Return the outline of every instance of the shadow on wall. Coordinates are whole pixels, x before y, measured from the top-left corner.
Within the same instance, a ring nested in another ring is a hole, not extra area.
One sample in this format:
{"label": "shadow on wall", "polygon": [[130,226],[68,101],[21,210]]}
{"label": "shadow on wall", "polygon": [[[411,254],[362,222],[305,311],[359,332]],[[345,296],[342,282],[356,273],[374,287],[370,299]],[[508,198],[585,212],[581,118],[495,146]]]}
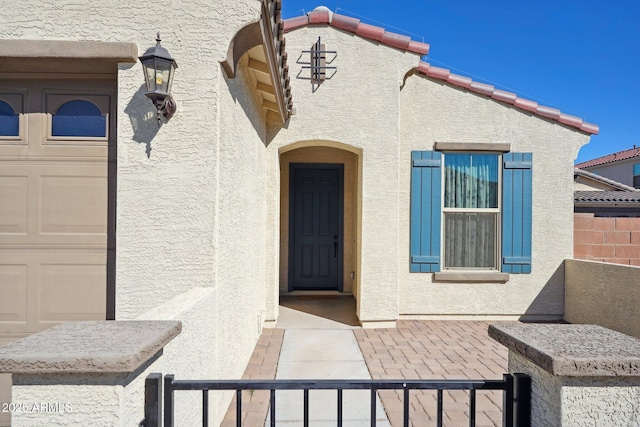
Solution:
{"label": "shadow on wall", "polygon": [[564,290],[565,268],[564,260],[558,267],[548,280],[522,316],[518,319],[524,322],[557,322],[562,321],[564,314]]}
{"label": "shadow on wall", "polygon": [[146,90],[146,85],[142,84],[136,92],[124,110],[130,119],[133,131],[133,140],[140,144],[145,144],[145,151],[149,159],[151,151],[151,143],[160,128],[157,118],[157,112],[152,102],[145,96]]}

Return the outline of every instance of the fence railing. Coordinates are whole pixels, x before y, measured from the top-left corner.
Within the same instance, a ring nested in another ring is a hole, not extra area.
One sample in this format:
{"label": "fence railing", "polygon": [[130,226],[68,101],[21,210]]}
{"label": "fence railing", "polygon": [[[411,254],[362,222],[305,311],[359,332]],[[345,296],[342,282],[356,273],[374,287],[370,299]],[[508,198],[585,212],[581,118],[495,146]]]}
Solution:
{"label": "fence railing", "polygon": [[[202,426],[209,426],[209,391],[232,390],[236,391],[236,426],[241,427],[242,401],[242,390],[270,390],[270,427],[276,427],[276,390],[303,390],[303,409],[304,427],[309,426],[309,390],[336,390],[336,421],[338,427],[342,427],[343,417],[343,390],[371,390],[371,426],[376,427],[377,390],[403,390],[403,422],[405,427],[409,427],[411,390],[435,390],[437,394],[437,426],[442,426],[443,418],[443,390],[469,390],[469,426],[476,426],[476,390],[503,390],[503,427],[522,427],[530,425],[531,380],[526,374],[505,374],[501,380],[318,380],[175,380],[173,375],[165,375],[164,380],[164,427],[174,427],[174,395],[176,391],[189,390],[202,391]],[[161,427],[162,411],[160,402],[163,384],[161,374],[151,374],[146,378],[145,407],[145,416],[144,427]]]}

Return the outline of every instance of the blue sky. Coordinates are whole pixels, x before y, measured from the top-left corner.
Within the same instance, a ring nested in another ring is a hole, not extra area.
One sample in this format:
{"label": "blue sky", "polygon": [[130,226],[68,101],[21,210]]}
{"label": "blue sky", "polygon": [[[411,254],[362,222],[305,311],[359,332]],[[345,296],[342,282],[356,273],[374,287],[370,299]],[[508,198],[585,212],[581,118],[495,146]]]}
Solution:
{"label": "blue sky", "polygon": [[322,4],[335,12],[359,18],[364,22],[408,35],[431,46],[427,61],[433,65],[448,68],[455,72],[558,109],[600,126],[600,134],[591,137],[591,142],[579,151],[577,162],[583,161],[640,145],[640,1],[634,0],[554,0],[523,1],[519,0],[315,0],[283,0],[283,18],[296,17]]}

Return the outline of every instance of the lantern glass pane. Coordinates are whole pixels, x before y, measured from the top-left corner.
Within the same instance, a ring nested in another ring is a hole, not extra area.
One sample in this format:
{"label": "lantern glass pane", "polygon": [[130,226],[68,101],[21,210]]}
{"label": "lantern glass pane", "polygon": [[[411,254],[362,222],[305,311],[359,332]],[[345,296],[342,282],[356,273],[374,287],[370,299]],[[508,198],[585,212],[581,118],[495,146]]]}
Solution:
{"label": "lantern glass pane", "polygon": [[150,59],[143,62],[143,70],[145,78],[146,87],[148,92],[151,92],[155,90],[155,84],[154,73],[155,75],[154,66],[154,59]]}
{"label": "lantern glass pane", "polygon": [[163,60],[156,59],[155,82],[155,88],[156,90],[168,93],[170,89],[170,81],[172,68],[171,63]]}

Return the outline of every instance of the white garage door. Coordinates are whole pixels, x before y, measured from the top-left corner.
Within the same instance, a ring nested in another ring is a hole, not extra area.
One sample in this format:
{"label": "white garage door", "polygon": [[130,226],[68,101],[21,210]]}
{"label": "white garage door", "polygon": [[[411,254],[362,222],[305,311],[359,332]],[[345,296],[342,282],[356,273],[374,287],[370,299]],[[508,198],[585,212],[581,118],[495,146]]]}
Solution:
{"label": "white garage door", "polygon": [[40,331],[63,321],[105,319],[107,302],[107,253],[113,250],[113,200],[110,196],[109,170],[115,170],[109,158],[114,159],[115,80],[81,80],[69,77],[65,79],[0,80],[0,344]]}

